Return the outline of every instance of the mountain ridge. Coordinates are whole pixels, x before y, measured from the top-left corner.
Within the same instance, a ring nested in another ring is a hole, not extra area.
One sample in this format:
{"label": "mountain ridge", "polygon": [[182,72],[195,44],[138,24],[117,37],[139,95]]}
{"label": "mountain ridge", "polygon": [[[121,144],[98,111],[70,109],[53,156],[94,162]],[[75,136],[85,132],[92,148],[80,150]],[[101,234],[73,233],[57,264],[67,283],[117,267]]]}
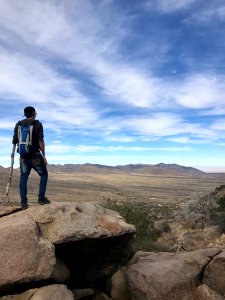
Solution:
{"label": "mountain ridge", "polygon": [[[194,167],[188,167],[176,164],[175,163],[171,164],[159,163],[154,165],[152,164],[134,164],[118,165],[114,166],[97,164],[86,163],[84,164],[48,164],[48,171],[54,173],[70,173],[68,174],[77,173],[97,173],[101,174],[120,173],[129,173],[129,174],[133,173],[137,174],[154,175],[201,175],[208,174]],[[7,170],[8,173],[9,168],[5,168],[0,165],[0,172],[2,173]]]}
{"label": "mountain ridge", "polygon": [[183,166],[176,164],[168,164],[160,163],[155,165],[147,164],[133,164],[121,165],[111,166],[107,165],[95,164],[85,163],[87,164],[66,164],[62,165],[58,164],[56,165],[52,164],[48,166],[49,172],[75,173],[79,172],[84,173],[91,173],[95,172],[102,173],[112,173],[119,172],[143,174],[162,175],[174,175],[178,174],[189,175],[198,175],[206,173],[196,168]]}

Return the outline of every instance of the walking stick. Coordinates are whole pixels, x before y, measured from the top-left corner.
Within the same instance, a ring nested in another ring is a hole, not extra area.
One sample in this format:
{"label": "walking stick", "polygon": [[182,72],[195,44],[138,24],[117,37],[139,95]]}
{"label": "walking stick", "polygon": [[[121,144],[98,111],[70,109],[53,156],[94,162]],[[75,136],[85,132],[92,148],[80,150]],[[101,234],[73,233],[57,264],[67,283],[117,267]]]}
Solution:
{"label": "walking stick", "polygon": [[11,156],[11,163],[10,172],[7,185],[6,188],[6,197],[11,207],[12,207],[12,205],[9,199],[9,189],[12,178],[13,171],[14,159],[16,145],[13,145]]}

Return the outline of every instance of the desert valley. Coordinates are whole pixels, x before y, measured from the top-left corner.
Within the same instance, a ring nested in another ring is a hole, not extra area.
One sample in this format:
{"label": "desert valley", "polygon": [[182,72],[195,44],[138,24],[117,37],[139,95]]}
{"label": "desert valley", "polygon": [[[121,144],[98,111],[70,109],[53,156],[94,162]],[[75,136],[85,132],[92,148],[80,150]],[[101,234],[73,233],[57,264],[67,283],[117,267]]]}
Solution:
{"label": "desert valley", "polygon": [[[144,250],[157,250],[176,251],[177,240],[181,235],[186,237],[186,247],[190,250],[197,249],[206,246],[220,235],[210,216],[217,210],[214,198],[209,205],[208,195],[225,183],[225,173],[206,173],[194,168],[171,164],[144,165],[140,164],[111,167],[102,165],[89,164],[71,165],[48,165],[49,179],[47,193],[48,198],[53,202],[74,202],[78,203],[91,202],[100,204],[108,208],[118,211],[128,223],[134,224],[137,228],[137,237],[135,249]],[[32,170],[28,183],[28,196],[29,206],[37,206],[37,196],[39,179],[37,174]],[[20,207],[18,184],[19,184],[19,170],[15,168],[9,192],[11,204],[16,207]],[[5,189],[8,178],[9,169],[1,167],[0,172],[0,188],[2,207],[8,205],[5,195]],[[202,233],[195,225],[203,218],[207,219],[202,227],[209,228]],[[218,218],[214,216],[214,221],[223,217]]]}
{"label": "desert valley", "polygon": [[[142,202],[162,204],[186,205],[189,201],[212,191],[218,186],[225,183],[225,173],[206,173],[194,168],[185,167],[173,164],[143,165],[131,165],[112,167],[108,166],[91,164],[75,165],[48,165],[49,177],[47,195],[51,201],[91,201],[101,203],[106,201],[131,202]],[[39,179],[36,173],[32,171],[28,183],[29,199],[30,203],[35,203],[37,196],[37,186]],[[10,199],[14,202],[19,204],[19,195],[18,191],[19,177],[19,169],[14,169],[12,181],[10,188]],[[0,167],[0,187],[1,199],[4,199],[5,189],[9,174],[9,169]]]}

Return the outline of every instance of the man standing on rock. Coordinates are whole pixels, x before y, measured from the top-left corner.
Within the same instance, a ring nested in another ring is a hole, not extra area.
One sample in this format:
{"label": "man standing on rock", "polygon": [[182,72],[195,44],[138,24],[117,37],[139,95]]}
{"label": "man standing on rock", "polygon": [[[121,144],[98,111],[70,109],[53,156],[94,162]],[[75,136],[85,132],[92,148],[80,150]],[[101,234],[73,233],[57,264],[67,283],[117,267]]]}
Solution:
{"label": "man standing on rock", "polygon": [[50,202],[45,196],[46,189],[48,178],[48,172],[46,167],[47,161],[45,155],[45,145],[44,140],[43,127],[41,122],[35,119],[37,114],[34,107],[29,106],[24,109],[24,116],[27,118],[20,121],[18,121],[14,129],[14,133],[12,142],[14,146],[18,145],[17,151],[20,155],[20,186],[21,207],[23,210],[28,208],[27,197],[27,183],[30,172],[32,168],[37,172],[40,177],[39,190],[38,199],[38,203],[42,205],[45,204],[49,204]]}

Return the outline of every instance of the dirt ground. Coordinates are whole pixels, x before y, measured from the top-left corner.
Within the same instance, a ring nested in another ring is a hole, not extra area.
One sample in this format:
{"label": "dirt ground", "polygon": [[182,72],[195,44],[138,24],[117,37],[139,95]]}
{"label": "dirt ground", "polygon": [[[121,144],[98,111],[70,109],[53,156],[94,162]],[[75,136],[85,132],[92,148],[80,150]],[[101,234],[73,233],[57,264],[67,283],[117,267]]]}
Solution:
{"label": "dirt ground", "polygon": [[[91,201],[101,203],[109,201],[126,202],[144,202],[162,204],[171,203],[176,204],[181,207],[187,204],[190,200],[208,193],[214,190],[218,186],[225,183],[225,174],[208,174],[189,176],[161,176],[141,174],[134,174],[125,173],[96,174],[98,173],[75,173],[71,174],[61,173],[49,173],[49,178],[46,196],[52,201],[66,201],[87,202]],[[32,170],[28,183],[28,197],[29,203],[36,203],[37,199],[39,179],[38,175]],[[11,201],[15,203],[20,203],[19,192],[19,170],[14,170],[9,193]],[[9,171],[6,169],[0,172],[0,203],[5,199],[5,191],[8,179]]]}

